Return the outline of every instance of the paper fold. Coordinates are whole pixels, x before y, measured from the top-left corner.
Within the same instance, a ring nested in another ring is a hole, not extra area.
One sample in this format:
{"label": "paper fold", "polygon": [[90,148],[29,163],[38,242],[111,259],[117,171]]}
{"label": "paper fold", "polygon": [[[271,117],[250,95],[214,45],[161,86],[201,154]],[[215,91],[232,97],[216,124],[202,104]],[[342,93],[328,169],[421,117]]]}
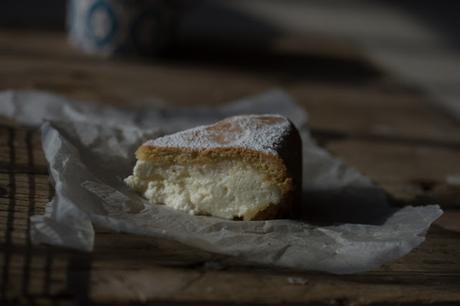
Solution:
{"label": "paper fold", "polygon": [[[273,91],[232,103],[219,108],[129,110],[85,103],[73,102],[61,97],[41,92],[25,91],[0,92],[0,115],[6,116],[28,125],[36,125],[46,120],[41,126],[43,148],[56,189],[56,196],[48,205],[45,215],[32,217],[32,240],[36,243],[44,243],[91,251],[96,242],[93,224],[117,231],[173,239],[188,245],[223,254],[238,256],[252,262],[309,270],[325,271],[335,273],[353,273],[372,269],[403,256],[424,241],[424,235],[431,223],[443,213],[438,206],[393,208],[389,206],[384,192],[372,184],[370,180],[317,146],[307,128],[307,115],[283,91]],[[126,187],[122,180],[133,170],[135,149],[145,140],[166,133],[216,121],[228,116],[245,113],[277,113],[287,116],[299,129],[303,142],[303,211],[309,220],[230,221],[206,216],[193,216],[158,205],[152,206]]]}

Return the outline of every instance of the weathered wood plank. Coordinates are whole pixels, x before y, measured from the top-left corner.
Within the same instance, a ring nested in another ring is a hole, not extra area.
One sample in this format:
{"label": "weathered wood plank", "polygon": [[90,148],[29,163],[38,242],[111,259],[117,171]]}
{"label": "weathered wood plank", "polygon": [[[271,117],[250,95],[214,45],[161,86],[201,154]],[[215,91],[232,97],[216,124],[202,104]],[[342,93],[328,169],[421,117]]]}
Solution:
{"label": "weathered wood plank", "polygon": [[[43,248],[33,256],[28,268],[34,279],[26,289],[30,292],[35,292],[40,297],[45,279],[50,278],[55,291],[50,295],[59,297],[64,294],[72,297],[77,294],[94,302],[107,303],[122,303],[160,301],[207,301],[217,303],[233,302],[246,303],[309,303],[331,301],[338,304],[342,301],[356,305],[368,305],[376,303],[413,303],[427,301],[431,303],[452,302],[459,300],[460,268],[456,261],[460,252],[450,247],[459,243],[460,234],[454,234],[435,226],[430,232],[426,242],[414,252],[399,260],[373,272],[344,276],[335,276],[322,273],[302,272],[287,269],[254,267],[244,262],[218,255],[201,256],[207,252],[192,249],[175,242],[120,234],[111,234],[123,248],[113,249],[113,244],[106,244],[112,251],[104,251],[105,246],[99,246],[93,254],[80,254],[73,252],[63,252],[47,254]],[[13,256],[9,266],[11,275],[12,285],[9,293],[13,297],[20,296],[24,289],[20,280],[23,276],[25,259],[19,249]],[[89,282],[89,287],[69,287],[73,284],[69,279]],[[298,282],[289,281],[289,277],[297,277]],[[198,263],[193,262],[193,258],[202,260]],[[167,257],[173,258],[168,264]],[[187,252],[191,261],[187,261]]]}
{"label": "weathered wood plank", "polygon": [[460,174],[460,156],[457,149],[451,149],[443,147],[374,141],[372,140],[350,140],[336,141],[328,144],[327,148],[342,159],[349,165],[354,167],[371,178],[397,199],[411,202],[417,204],[423,204],[438,203],[444,207],[460,207],[460,202],[457,197],[460,193],[460,186],[451,180]]}
{"label": "weathered wood plank", "polygon": [[362,137],[393,140],[399,142],[415,142],[422,144],[430,143],[434,146],[446,146],[453,143],[458,147],[460,143],[460,125],[453,119],[437,108],[426,98],[416,92],[395,85],[393,91],[386,88],[369,86],[364,88],[336,87],[332,89],[326,85],[301,84],[297,86],[289,87],[289,92],[308,112],[310,116],[311,127],[317,130],[328,132],[332,134],[336,133],[336,137]]}
{"label": "weathered wood plank", "polygon": [[[363,84],[338,84],[314,81],[310,78],[299,76],[294,70],[292,78],[279,77],[279,69],[275,67],[272,71],[254,69],[248,70],[244,65],[218,66],[207,67],[202,61],[190,60],[173,60],[142,63],[131,60],[107,61],[75,54],[59,35],[52,35],[54,41],[53,45],[59,45],[44,57],[41,52],[24,55],[16,50],[9,52],[0,52],[0,89],[15,88],[29,88],[48,90],[66,95],[72,98],[104,102],[121,105],[159,103],[149,98],[155,97],[167,102],[181,105],[214,104],[228,101],[276,87],[284,87],[302,104],[311,115],[312,128],[349,134],[394,137],[402,141],[414,138],[422,140],[459,142],[459,126],[434,107],[429,105],[429,101],[416,91],[400,84],[390,78],[378,76]],[[300,61],[296,69],[308,71],[312,69],[310,63]],[[330,56],[331,62],[342,60],[349,61],[350,55],[342,57],[336,54]],[[283,61],[298,60],[289,52],[284,55]],[[253,54],[255,61],[261,55]],[[272,61],[281,60],[274,55]],[[58,56],[62,53],[67,54],[62,58]],[[349,78],[344,74],[343,80]]]}
{"label": "weathered wood plank", "polygon": [[[428,100],[418,92],[389,77],[366,61],[357,51],[329,46],[324,50],[311,43],[282,43],[278,54],[252,55],[246,59],[230,59],[229,54],[220,52],[210,65],[196,54],[147,63],[130,60],[109,61],[83,55],[68,46],[60,33],[12,32],[0,31],[0,89],[14,88],[43,89],[63,94],[72,98],[97,101],[120,105],[150,105],[161,102],[145,99],[154,96],[177,105],[214,105],[276,87],[284,87],[309,113],[314,136],[334,154],[370,177],[397,199],[414,203],[438,202],[445,208],[446,212],[429,231],[426,242],[406,256],[375,271],[347,276],[256,266],[242,260],[198,250],[173,241],[97,230],[95,252],[87,254],[59,248],[31,245],[28,235],[30,214],[41,213],[52,194],[48,181],[47,165],[42,153],[38,131],[22,128],[2,119],[0,129],[0,285],[2,296],[13,304],[62,305],[86,304],[90,301],[97,304],[162,303],[223,305],[247,303],[258,304],[388,305],[397,303],[402,305],[456,303],[460,300],[460,234],[458,209],[459,187],[459,125],[428,104]],[[353,70],[359,75],[350,82],[347,77]],[[288,280],[292,276],[299,277],[296,285]],[[336,75],[326,82],[336,69]]]}

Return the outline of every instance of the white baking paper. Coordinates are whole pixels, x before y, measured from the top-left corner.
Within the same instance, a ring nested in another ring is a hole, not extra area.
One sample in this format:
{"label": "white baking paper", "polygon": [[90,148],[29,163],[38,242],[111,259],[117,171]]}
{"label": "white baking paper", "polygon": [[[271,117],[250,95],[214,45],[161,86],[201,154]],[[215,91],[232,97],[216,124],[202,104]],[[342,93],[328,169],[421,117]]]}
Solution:
{"label": "white baking paper", "polygon": [[[235,102],[219,108],[157,109],[153,108],[140,110],[121,109],[89,103],[72,102],[62,97],[36,91],[9,91],[0,93],[0,115],[7,116],[27,125],[41,125],[43,146],[57,194],[48,205],[45,215],[32,216],[32,242],[63,246],[91,252],[97,240],[93,224],[116,231],[172,239],[196,247],[217,253],[238,256],[252,262],[308,270],[316,270],[342,274],[371,270],[406,254],[424,241],[424,235],[431,223],[441,215],[442,211],[437,205],[397,208],[390,207],[382,190],[373,185],[371,181],[315,144],[308,131],[306,113],[281,91],[272,91]],[[303,215],[300,220],[231,221],[205,216],[193,216],[158,205],[151,205],[125,186],[122,179],[129,175],[135,162],[134,151],[144,140],[178,130],[216,121],[224,117],[244,113],[278,113],[289,117],[299,129],[303,142]]]}

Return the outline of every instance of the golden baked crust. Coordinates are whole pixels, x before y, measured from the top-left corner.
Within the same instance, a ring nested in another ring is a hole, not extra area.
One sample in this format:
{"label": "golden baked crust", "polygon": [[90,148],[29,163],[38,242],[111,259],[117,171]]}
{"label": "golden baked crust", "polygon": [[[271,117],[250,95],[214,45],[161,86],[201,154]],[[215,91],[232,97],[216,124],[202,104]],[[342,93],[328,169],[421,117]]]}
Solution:
{"label": "golden baked crust", "polygon": [[[224,160],[236,160],[248,163],[265,175],[265,179],[278,186],[282,193],[281,203],[268,203],[265,208],[254,211],[249,211],[243,216],[243,220],[262,220],[287,217],[291,217],[292,209],[300,202],[300,192],[302,184],[302,165],[301,140],[298,131],[290,121],[284,117],[271,115],[251,115],[253,120],[257,120],[257,124],[266,126],[283,124],[283,134],[276,138],[276,142],[270,149],[258,150],[257,146],[246,145],[241,147],[233,146],[235,140],[245,129],[235,123],[237,117],[232,117],[211,125],[195,130],[191,130],[189,134],[183,134],[180,143],[176,141],[175,146],[169,144],[165,145],[165,141],[150,141],[139,147],[136,153],[137,160],[149,161],[157,163],[186,165],[195,163],[200,164],[214,163]],[[216,142],[216,145],[201,148],[191,143],[198,137],[203,137],[203,131],[210,132],[207,136],[210,140]],[[258,135],[264,137],[266,135]]]}

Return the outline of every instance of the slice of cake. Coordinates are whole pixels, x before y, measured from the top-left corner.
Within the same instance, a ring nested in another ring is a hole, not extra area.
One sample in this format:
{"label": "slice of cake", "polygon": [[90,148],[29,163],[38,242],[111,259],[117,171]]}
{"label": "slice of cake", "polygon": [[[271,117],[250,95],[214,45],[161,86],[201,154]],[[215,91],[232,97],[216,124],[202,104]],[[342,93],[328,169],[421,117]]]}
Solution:
{"label": "slice of cake", "polygon": [[277,115],[242,115],[228,118],[211,125],[197,127],[148,141],[138,148],[136,153],[137,161],[132,175],[125,179],[126,184],[154,204],[163,204],[169,207],[195,214],[210,215],[227,219],[259,220],[286,217],[299,199],[302,165],[301,156],[301,140],[295,127],[287,118]]}

